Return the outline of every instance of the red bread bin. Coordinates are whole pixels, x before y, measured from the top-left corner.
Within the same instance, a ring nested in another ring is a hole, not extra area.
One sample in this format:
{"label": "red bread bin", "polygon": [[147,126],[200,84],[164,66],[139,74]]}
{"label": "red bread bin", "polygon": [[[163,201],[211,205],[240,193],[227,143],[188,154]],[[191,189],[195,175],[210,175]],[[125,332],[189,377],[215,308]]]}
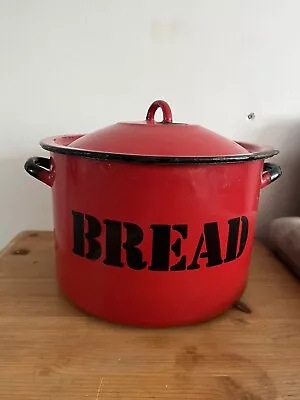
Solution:
{"label": "red bread bin", "polygon": [[[28,173],[52,188],[54,217],[57,279],[61,288],[68,298],[81,308],[94,315],[112,322],[148,327],[162,327],[188,324],[207,320],[222,313],[242,295],[247,280],[260,190],[281,175],[281,167],[263,161],[279,153],[275,149],[232,141],[200,126],[177,123],[173,123],[170,107],[163,101],[156,101],[150,107],[145,121],[136,123],[118,123],[90,134],[54,137],[43,140],[40,145],[50,152],[50,158],[32,157],[24,165]],[[153,117],[158,108],[162,108],[163,122],[156,122]]]}

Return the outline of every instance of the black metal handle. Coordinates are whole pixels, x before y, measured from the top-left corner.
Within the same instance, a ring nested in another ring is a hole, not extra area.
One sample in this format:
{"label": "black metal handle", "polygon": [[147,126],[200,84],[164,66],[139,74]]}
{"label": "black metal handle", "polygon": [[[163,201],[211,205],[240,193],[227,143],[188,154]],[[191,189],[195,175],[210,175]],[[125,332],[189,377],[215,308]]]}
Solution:
{"label": "black metal handle", "polygon": [[270,163],[264,163],[263,172],[261,179],[261,188],[263,188],[273,182],[280,178],[282,174],[282,170],[280,166],[276,164]]}
{"label": "black metal handle", "polygon": [[41,181],[47,185],[51,187],[53,185],[54,181],[54,168],[53,163],[50,159],[42,157],[32,157],[28,159],[24,165],[25,170],[29,173],[28,174]]}

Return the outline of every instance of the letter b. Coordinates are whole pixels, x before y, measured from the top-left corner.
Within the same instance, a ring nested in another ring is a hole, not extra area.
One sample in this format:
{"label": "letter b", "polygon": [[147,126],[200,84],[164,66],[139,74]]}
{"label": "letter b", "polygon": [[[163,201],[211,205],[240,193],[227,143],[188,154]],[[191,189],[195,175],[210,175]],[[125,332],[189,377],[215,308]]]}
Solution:
{"label": "letter b", "polygon": [[[80,212],[72,211],[73,219],[73,253],[79,256],[84,257],[91,260],[96,260],[100,258],[102,251],[101,246],[98,240],[95,239],[101,235],[101,225],[98,220],[94,217],[90,215],[81,213]],[[88,250],[86,253],[86,244],[88,244]],[[85,224],[87,228],[85,232]]]}

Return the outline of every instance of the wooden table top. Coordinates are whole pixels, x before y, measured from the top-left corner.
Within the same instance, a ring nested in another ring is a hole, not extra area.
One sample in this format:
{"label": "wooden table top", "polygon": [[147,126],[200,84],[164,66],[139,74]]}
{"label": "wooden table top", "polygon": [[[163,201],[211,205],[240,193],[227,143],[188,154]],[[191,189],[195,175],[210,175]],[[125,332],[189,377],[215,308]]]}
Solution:
{"label": "wooden table top", "polygon": [[77,309],[65,299],[58,289],[55,278],[53,251],[53,237],[51,232],[27,232],[20,234],[0,255],[0,400],[90,400],[119,399],[126,400],[143,399],[244,400],[291,400],[300,399],[300,292],[299,281],[264,247],[256,242],[254,247],[249,284],[243,299],[253,312],[249,314],[233,309],[217,319],[197,326],[160,330],[138,329],[113,325],[89,316]]}

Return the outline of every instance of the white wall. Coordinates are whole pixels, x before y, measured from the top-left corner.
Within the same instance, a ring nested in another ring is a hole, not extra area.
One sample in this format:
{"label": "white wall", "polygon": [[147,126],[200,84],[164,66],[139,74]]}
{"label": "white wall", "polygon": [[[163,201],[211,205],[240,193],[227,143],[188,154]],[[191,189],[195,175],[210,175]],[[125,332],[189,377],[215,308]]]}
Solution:
{"label": "white wall", "polygon": [[[20,230],[34,228],[50,228],[52,224],[50,190],[23,172],[23,163],[29,156],[43,154],[38,145],[39,140],[46,136],[92,130],[120,120],[138,120],[144,117],[148,106],[154,99],[163,98],[171,103],[176,121],[195,122],[235,139],[278,145],[283,151],[278,159],[284,167],[285,177],[274,186],[265,189],[261,199],[259,231],[263,235],[270,217],[298,212],[298,199],[292,196],[300,181],[295,175],[300,159],[300,118],[300,26],[299,22],[300,4],[299,0],[118,0],[0,0],[0,176],[1,184],[0,207],[1,218],[0,247]],[[255,112],[256,118],[250,122],[247,118],[249,112]]]}

